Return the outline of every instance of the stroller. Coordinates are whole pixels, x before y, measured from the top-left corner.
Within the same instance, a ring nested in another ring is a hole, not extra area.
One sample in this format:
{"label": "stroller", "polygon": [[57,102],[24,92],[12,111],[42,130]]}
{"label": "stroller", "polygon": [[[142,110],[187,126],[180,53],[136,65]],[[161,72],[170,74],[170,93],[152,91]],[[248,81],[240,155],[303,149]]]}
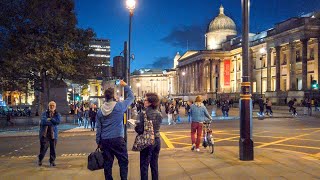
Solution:
{"label": "stroller", "polygon": [[211,121],[209,120],[210,121],[206,121],[202,124],[204,125],[203,132],[203,141],[202,145],[205,149],[207,147],[211,148],[211,155],[214,151],[214,144],[213,131],[211,127]]}

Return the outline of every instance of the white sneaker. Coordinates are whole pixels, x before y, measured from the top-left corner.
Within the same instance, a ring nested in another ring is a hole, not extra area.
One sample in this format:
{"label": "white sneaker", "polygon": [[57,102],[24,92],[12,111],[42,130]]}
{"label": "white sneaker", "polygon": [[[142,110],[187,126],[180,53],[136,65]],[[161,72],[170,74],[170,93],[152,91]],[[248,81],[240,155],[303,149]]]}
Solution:
{"label": "white sneaker", "polygon": [[198,148],[195,150],[198,152],[200,152],[200,149]]}

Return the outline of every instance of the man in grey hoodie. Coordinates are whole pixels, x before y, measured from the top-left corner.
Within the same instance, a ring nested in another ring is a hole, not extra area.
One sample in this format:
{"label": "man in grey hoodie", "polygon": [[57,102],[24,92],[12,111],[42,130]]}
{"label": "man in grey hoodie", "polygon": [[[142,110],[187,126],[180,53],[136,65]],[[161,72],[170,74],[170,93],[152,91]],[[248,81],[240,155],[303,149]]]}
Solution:
{"label": "man in grey hoodie", "polygon": [[121,80],[119,85],[124,87],[124,91],[129,95],[124,101],[120,102],[116,102],[114,96],[114,88],[109,88],[104,92],[105,98],[105,102],[97,113],[96,118],[97,127],[96,136],[96,142],[99,147],[102,148],[105,162],[104,165],[104,171],[105,179],[112,180],[112,168],[115,155],[118,160],[118,162],[120,169],[120,175],[122,180],[126,180],[128,175],[128,154],[125,140],[124,139],[124,126],[123,121],[124,117],[124,113],[127,109],[132,103],[134,99],[133,93],[129,86],[122,80]]}

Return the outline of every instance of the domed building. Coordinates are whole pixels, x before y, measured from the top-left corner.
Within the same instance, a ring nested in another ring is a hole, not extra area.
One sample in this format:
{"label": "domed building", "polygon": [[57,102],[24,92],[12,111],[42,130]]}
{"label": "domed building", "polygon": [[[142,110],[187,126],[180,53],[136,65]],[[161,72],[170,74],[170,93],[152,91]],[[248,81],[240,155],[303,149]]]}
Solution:
{"label": "domed building", "polygon": [[[249,33],[249,57],[248,61],[251,90],[253,100],[258,99],[262,96],[269,99],[275,104],[284,104],[285,100],[289,100],[295,98],[299,101],[307,97],[316,99],[320,97],[320,91],[318,85],[320,81],[320,12],[312,12],[299,17],[293,17],[278,23],[269,29],[255,34]],[[189,50],[183,53],[178,60],[178,64],[176,68],[177,90],[172,96],[175,98],[180,98],[184,100],[193,100],[197,95],[201,94],[204,98],[209,100],[226,98],[238,101],[240,96],[242,77],[242,36],[237,36],[236,26],[233,20],[224,14],[224,9],[221,4],[219,15],[212,20],[209,24],[205,36],[205,49],[201,50]],[[180,56],[175,56],[175,60]]]}
{"label": "domed building", "polygon": [[209,25],[207,29],[207,33],[205,35],[205,46],[207,50],[213,50],[220,49],[222,48],[221,44],[227,41],[227,37],[237,36],[236,26],[233,20],[229,17],[224,14],[224,9],[222,5],[220,7],[220,11],[219,15],[212,20]]}

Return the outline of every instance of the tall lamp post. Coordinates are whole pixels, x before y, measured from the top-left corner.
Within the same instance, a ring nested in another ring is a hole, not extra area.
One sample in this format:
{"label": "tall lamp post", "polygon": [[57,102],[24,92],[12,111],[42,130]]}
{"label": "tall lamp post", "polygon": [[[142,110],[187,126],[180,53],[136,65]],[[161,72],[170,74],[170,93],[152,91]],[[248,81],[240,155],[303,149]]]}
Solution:
{"label": "tall lamp post", "polygon": [[185,79],[185,72],[182,72],[183,80],[182,84],[183,82],[183,87],[182,91],[183,95],[183,100],[182,104],[184,105],[184,101],[185,89],[185,81],[184,83]]}
{"label": "tall lamp post", "polygon": [[252,107],[251,92],[249,72],[249,4],[250,0],[241,0],[242,8],[242,64],[242,79],[240,97],[240,128],[239,151],[239,159],[243,161],[249,161],[254,159],[252,133]]}
{"label": "tall lamp post", "polygon": [[[128,48],[128,53],[125,57],[126,65],[126,78],[128,86],[130,86],[130,68],[131,50],[131,30],[132,24],[133,10],[135,9],[136,1],[134,0],[126,0],[126,7],[129,11],[129,31]],[[124,136],[126,143],[127,141],[127,128],[126,123],[127,125],[127,120],[131,118],[131,114],[130,109],[128,109],[126,115],[124,122]]]}
{"label": "tall lamp post", "polygon": [[259,51],[261,55],[260,60],[261,64],[260,62],[261,66],[260,64],[260,74],[261,72],[260,76],[261,74],[260,78],[261,76],[260,83],[261,83],[260,86],[261,91],[260,95],[261,93],[261,99],[263,96],[263,80],[262,82],[263,76],[263,72],[262,74],[263,70],[263,58],[266,52],[266,49],[263,47],[262,49],[261,47]]}
{"label": "tall lamp post", "polygon": [[127,77],[128,75],[127,82],[128,86],[130,86],[130,68],[131,52],[131,36],[132,26],[132,22],[133,12],[135,8],[136,2],[135,0],[126,0],[126,7],[129,11],[129,31],[128,48],[127,63],[128,67],[127,72]]}

